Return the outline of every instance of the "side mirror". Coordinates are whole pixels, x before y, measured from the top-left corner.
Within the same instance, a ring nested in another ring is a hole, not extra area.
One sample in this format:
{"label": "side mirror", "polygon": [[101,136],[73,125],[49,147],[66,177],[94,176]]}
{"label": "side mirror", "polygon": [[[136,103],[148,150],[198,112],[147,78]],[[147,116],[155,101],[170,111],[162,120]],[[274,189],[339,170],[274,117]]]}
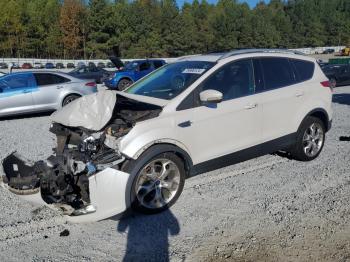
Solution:
{"label": "side mirror", "polygon": [[210,89],[208,90],[202,91],[200,94],[200,100],[201,102],[214,103],[219,103],[221,102],[223,98],[223,94],[216,90]]}

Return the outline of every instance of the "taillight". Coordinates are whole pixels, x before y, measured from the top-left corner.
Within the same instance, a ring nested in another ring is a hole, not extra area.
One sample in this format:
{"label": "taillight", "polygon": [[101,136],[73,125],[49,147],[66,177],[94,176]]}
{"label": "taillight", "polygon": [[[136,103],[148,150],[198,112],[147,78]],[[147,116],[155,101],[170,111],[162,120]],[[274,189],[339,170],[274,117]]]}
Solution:
{"label": "taillight", "polygon": [[329,87],[330,89],[331,85],[330,81],[326,80],[328,81],[325,81],[321,82],[321,85],[324,87]]}
{"label": "taillight", "polygon": [[85,86],[92,87],[96,87],[96,83],[94,82],[89,82],[85,84]]}

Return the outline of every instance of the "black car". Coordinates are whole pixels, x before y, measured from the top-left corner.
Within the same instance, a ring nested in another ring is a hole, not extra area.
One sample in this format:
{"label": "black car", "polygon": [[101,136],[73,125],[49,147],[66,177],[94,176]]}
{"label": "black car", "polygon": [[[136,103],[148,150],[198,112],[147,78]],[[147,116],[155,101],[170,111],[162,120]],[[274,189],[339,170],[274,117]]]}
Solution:
{"label": "black car", "polygon": [[69,74],[77,78],[84,79],[94,79],[97,84],[101,84],[105,79],[108,79],[113,72],[109,72],[101,68],[99,68],[95,66],[83,66],[79,67],[70,72]]}
{"label": "black car", "polygon": [[64,69],[65,68],[63,63],[56,63],[56,68],[59,69]]}
{"label": "black car", "polygon": [[74,63],[67,63],[67,68],[75,68],[75,67]]}
{"label": "black car", "polygon": [[322,69],[325,74],[329,79],[333,87],[337,86],[346,85],[350,85],[350,66],[349,64],[339,65],[335,65],[331,64],[326,66],[322,67]]}
{"label": "black car", "polygon": [[3,62],[1,62],[0,65],[0,69],[7,69],[8,68],[8,64]]}
{"label": "black car", "polygon": [[335,49],[327,49],[323,51],[322,54],[333,54],[335,51]]}
{"label": "black car", "polygon": [[101,68],[105,68],[106,67],[105,63],[101,62],[100,61],[97,65],[97,67]]}

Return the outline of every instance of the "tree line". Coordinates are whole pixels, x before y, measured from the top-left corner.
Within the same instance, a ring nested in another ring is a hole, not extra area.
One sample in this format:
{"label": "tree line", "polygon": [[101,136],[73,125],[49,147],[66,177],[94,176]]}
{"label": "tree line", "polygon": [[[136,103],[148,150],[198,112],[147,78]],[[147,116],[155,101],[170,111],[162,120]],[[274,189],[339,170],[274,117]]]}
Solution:
{"label": "tree line", "polygon": [[272,0],[267,4],[261,2],[252,10],[247,4],[237,0],[220,0],[215,4],[197,0],[179,7],[174,0],[93,0],[87,1],[75,0],[0,0],[0,57],[67,58],[106,58],[113,46],[119,46],[123,58],[148,57],[172,57],[240,48],[290,48],[341,45],[350,44],[350,0]]}

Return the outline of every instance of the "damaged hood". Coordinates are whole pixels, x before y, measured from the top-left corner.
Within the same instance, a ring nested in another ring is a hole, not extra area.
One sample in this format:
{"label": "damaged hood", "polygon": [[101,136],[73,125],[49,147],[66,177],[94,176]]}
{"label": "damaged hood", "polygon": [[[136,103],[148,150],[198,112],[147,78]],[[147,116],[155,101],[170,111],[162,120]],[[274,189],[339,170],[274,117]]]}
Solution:
{"label": "damaged hood", "polygon": [[72,102],[61,109],[57,111],[51,115],[51,120],[54,122],[59,123],[65,126],[74,127],[83,127],[90,130],[97,131],[101,130],[109,121],[111,119],[116,102],[116,92],[112,91],[105,90],[90,95],[84,96]]}
{"label": "damaged hood", "polygon": [[113,116],[114,110],[117,104],[117,95],[119,95],[136,101],[162,107],[166,105],[168,101],[160,99],[138,95],[128,94],[124,92],[118,92],[110,90],[104,90],[90,95],[84,96],[72,102],[51,115],[51,121],[70,127],[82,127],[94,131],[99,131],[108,124]]}

